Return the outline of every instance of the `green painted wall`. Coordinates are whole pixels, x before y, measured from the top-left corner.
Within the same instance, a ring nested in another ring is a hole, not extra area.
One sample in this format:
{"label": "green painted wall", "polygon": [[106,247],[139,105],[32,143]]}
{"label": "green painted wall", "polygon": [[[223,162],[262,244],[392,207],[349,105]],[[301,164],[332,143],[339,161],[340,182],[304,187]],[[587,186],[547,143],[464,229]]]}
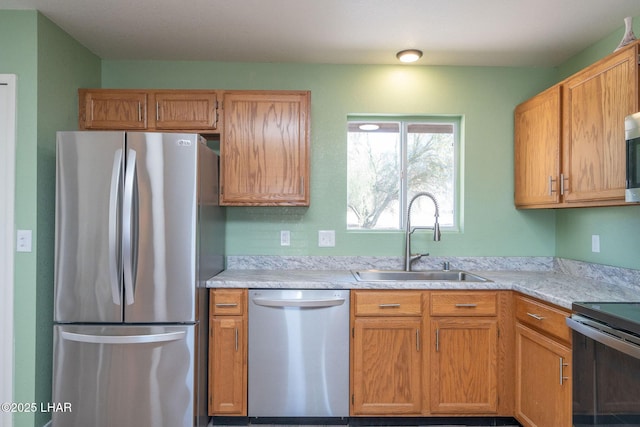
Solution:
{"label": "green painted wall", "polygon": [[[15,377],[14,401],[19,402],[51,402],[53,262],[55,171],[55,130],[77,128],[77,87],[99,85],[101,78],[100,59],[80,45],[45,17],[34,11],[4,11],[0,12],[0,73],[17,74],[17,92],[16,203],[15,215],[16,229],[34,230],[33,253],[15,253],[14,339]],[[15,414],[14,423],[16,427],[43,426],[50,417],[47,413]]]}
{"label": "green painted wall", "polygon": [[[516,104],[610,53],[622,38],[622,22],[619,29],[555,69],[525,69],[405,66],[346,66],[326,65],[103,61],[103,86],[108,87],[161,87],[252,89],[311,89],[312,96],[312,199],[310,208],[229,208],[228,253],[234,255],[266,254],[283,255],[400,255],[403,241],[401,233],[378,233],[346,232],[345,227],[345,118],[348,113],[442,114],[461,114],[465,123],[463,183],[463,232],[445,234],[442,242],[434,244],[425,237],[421,240],[424,249],[439,255],[549,255],[631,268],[640,268],[640,245],[634,233],[640,223],[639,206],[532,211],[516,211],[512,205],[512,111]],[[337,246],[333,249],[316,247],[318,229],[336,229]],[[280,229],[292,230],[292,245],[286,249],[279,246]],[[600,234],[601,253],[591,253],[591,234]],[[636,17],[634,25],[635,33],[640,35],[640,19]]]}
{"label": "green painted wall", "polygon": [[[513,206],[513,107],[553,83],[556,78],[556,70],[536,68],[390,66],[225,63],[207,62],[116,61],[103,60],[103,87],[148,88],[301,89],[312,91],[311,154],[311,206],[307,208],[228,208],[227,249],[230,255],[272,254],[277,255],[402,255],[403,234],[399,232],[370,233],[346,231],[346,119],[348,114],[456,114],[464,117],[462,183],[464,196],[462,201],[463,225],[462,231],[445,233],[440,243],[429,242],[429,232],[416,237],[416,250],[423,250],[435,255],[552,256],[555,250],[555,214],[551,211],[516,211]],[[336,229],[336,248],[317,248],[317,230]],[[291,230],[291,247],[279,247],[279,230]]]}
{"label": "green painted wall", "polygon": [[[15,214],[16,229],[32,229],[37,236],[37,143],[37,80],[37,12],[0,12],[0,73],[17,74],[17,115]],[[37,259],[35,251],[31,253],[15,253],[14,324],[15,345],[14,356],[15,365],[14,378],[14,398],[16,402],[34,402],[37,372],[35,368],[36,348],[36,285]],[[29,414],[15,415],[15,426],[34,426],[34,414]],[[37,250],[37,237],[33,248]]]}

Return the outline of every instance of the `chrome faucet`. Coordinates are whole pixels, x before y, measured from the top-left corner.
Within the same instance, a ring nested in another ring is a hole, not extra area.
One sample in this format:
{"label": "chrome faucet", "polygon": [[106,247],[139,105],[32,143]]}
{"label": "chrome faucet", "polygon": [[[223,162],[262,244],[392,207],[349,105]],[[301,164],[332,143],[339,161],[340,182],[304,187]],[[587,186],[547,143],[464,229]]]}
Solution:
{"label": "chrome faucet", "polygon": [[[405,236],[405,262],[404,271],[411,271],[411,266],[413,262],[424,256],[428,256],[429,254],[423,254],[411,255],[411,235],[418,229],[434,229],[433,240],[436,241],[440,241],[441,237],[440,228],[438,220],[439,214],[439,209],[437,201],[431,193],[425,192],[420,192],[413,196],[408,205],[407,212]],[[412,206],[416,199],[423,196],[428,197],[433,201],[435,208],[435,221],[433,227],[411,227],[411,212]]]}

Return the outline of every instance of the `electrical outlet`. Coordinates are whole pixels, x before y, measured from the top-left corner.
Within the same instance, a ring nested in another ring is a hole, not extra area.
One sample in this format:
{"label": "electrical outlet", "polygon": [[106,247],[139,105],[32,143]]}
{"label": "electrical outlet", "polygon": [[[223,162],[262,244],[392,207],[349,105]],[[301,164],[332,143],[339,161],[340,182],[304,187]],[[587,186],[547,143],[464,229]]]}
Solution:
{"label": "electrical outlet", "polygon": [[598,235],[592,235],[592,252],[595,253],[599,253],[600,251],[600,236]]}
{"label": "electrical outlet", "polygon": [[280,233],[280,245],[283,246],[290,246],[290,231],[288,230],[281,230]]}
{"label": "electrical outlet", "polygon": [[20,230],[16,230],[16,252],[32,252],[32,230],[22,230],[18,229]]}
{"label": "electrical outlet", "polygon": [[319,230],[318,233],[318,246],[321,247],[335,247],[335,231],[333,230]]}

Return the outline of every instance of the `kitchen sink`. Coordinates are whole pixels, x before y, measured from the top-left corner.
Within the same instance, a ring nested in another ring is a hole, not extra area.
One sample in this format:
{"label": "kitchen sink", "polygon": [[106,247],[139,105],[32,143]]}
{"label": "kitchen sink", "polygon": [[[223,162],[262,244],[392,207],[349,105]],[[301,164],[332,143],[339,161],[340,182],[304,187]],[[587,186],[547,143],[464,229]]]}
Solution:
{"label": "kitchen sink", "polygon": [[488,282],[490,280],[475,274],[460,270],[437,270],[415,271],[389,270],[360,270],[351,272],[358,281],[450,281],[459,282],[463,281],[468,282]]}

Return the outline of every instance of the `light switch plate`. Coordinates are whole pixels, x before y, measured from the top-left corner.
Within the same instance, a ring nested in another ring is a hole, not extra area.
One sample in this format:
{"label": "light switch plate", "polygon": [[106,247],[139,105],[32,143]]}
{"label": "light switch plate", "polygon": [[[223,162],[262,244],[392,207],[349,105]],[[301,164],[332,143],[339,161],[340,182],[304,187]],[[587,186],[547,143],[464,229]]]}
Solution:
{"label": "light switch plate", "polygon": [[280,245],[283,246],[290,246],[290,231],[288,230],[281,230],[280,233]]}
{"label": "light switch plate", "polygon": [[318,246],[321,247],[335,247],[335,230],[319,230],[318,233]]}

